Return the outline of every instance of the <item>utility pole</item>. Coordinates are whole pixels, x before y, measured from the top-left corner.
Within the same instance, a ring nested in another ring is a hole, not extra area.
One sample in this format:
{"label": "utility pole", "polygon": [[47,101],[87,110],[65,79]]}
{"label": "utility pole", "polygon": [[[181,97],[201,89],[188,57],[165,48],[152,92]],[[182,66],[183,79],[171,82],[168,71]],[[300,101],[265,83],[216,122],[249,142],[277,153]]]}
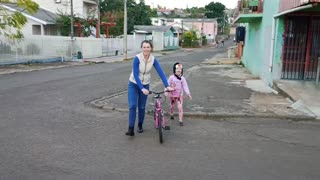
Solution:
{"label": "utility pole", "polygon": [[203,44],[203,38],[204,32],[203,34],[204,30],[203,32],[204,25],[204,21],[205,13],[202,18],[202,22],[201,31],[200,43],[201,42],[200,46],[204,45]]}
{"label": "utility pole", "polygon": [[73,47],[74,33],[74,21],[73,6],[73,0],[70,0],[71,10],[70,15],[71,13],[71,34],[70,32],[71,38],[71,61],[73,58]]}
{"label": "utility pole", "polygon": [[181,47],[183,47],[184,39],[183,40],[184,36],[183,38],[184,30],[184,21],[182,18],[181,22],[182,26],[182,32],[181,43]]}
{"label": "utility pole", "polygon": [[127,59],[127,0],[124,0],[124,43],[123,41],[124,45],[124,59]]}
{"label": "utility pole", "polygon": [[97,17],[98,15],[97,19],[98,23],[97,21],[97,27],[96,32],[97,30],[96,37],[96,38],[100,38],[100,33],[101,35],[100,29],[101,31],[100,26],[101,26],[100,23],[101,19],[100,18],[100,0],[97,0],[97,4],[98,2],[97,7]]}

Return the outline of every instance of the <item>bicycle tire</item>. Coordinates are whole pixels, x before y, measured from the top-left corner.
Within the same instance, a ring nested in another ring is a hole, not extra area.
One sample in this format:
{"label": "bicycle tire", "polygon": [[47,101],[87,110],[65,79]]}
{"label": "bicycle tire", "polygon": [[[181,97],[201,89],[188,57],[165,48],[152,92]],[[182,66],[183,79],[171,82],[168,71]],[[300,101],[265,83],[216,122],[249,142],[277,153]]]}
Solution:
{"label": "bicycle tire", "polygon": [[159,141],[162,145],[163,141],[163,133],[162,122],[163,118],[162,120],[162,116],[161,112],[158,112],[158,123],[159,137]]}

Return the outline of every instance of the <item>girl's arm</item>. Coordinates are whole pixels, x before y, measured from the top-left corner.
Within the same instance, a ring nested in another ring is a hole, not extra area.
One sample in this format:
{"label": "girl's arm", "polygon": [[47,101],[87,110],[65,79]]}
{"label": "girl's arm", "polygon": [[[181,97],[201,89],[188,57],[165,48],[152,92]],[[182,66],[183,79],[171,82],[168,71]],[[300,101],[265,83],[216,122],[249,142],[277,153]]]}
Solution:
{"label": "girl's arm", "polygon": [[168,87],[169,85],[166,77],[160,65],[157,60],[158,59],[154,59],[154,63],[153,65],[155,68],[163,83],[165,87]]}
{"label": "girl's arm", "polygon": [[185,91],[186,95],[190,97],[191,96],[188,86],[186,79],[182,76],[182,82],[183,90]]}

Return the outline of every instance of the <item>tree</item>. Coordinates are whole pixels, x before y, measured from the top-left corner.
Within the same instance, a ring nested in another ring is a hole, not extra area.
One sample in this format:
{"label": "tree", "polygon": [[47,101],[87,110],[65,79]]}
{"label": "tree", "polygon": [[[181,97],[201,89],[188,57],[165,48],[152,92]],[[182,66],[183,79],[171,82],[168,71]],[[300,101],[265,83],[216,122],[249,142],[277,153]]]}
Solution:
{"label": "tree", "polygon": [[[61,35],[64,36],[70,36],[71,30],[70,28],[71,24],[71,15],[67,14],[65,14],[62,12],[58,12],[59,17],[56,20],[56,24],[59,29]],[[82,35],[85,37],[87,37],[91,35],[91,27],[95,27],[96,22],[98,22],[93,18],[95,17],[89,17],[86,19],[75,16],[73,18],[75,23],[80,23],[81,25],[81,30],[80,35]],[[76,31],[77,33],[77,30]]]}
{"label": "tree", "polygon": [[[23,38],[23,34],[22,34],[21,30],[27,22],[27,18],[21,13],[24,11],[28,12],[28,13],[32,14],[36,13],[39,7],[38,4],[31,0],[17,0],[15,1],[17,5],[17,6],[23,9],[22,11],[18,11],[12,12],[3,7],[0,7],[0,35],[4,35],[6,37],[10,39],[19,39]],[[1,0],[2,3],[10,3],[13,1],[7,0]]]}
{"label": "tree", "polygon": [[224,27],[226,23],[226,15],[224,11],[225,11],[226,7],[222,4],[218,2],[212,2],[205,6],[205,16],[208,18],[217,18],[218,24],[219,24],[219,28],[224,28]]}
{"label": "tree", "polygon": [[197,35],[195,31],[188,31],[184,33],[182,39],[184,41],[183,43],[183,47],[197,47],[198,45],[198,40]]}
{"label": "tree", "polygon": [[[127,0],[128,22],[128,27],[127,32],[130,33],[134,30],[134,25],[151,25],[151,21],[150,19],[156,12],[152,10],[149,6],[146,5],[144,0],[140,0],[139,4],[136,3],[135,0]],[[110,35],[117,36],[123,34],[123,22],[124,18],[123,14],[124,2],[123,0],[106,0],[102,2],[100,6],[100,10],[101,14],[103,14],[107,12],[111,12],[116,17],[115,21],[117,25],[115,27],[111,27],[110,30]],[[102,21],[108,21],[108,19],[103,17]]]}
{"label": "tree", "polygon": [[146,5],[144,0],[140,0],[140,3],[135,6],[137,7],[134,7],[134,13],[135,11],[134,17],[136,26],[137,25],[151,25],[151,18],[150,20],[151,15],[151,11],[150,7]]}
{"label": "tree", "polygon": [[224,5],[218,2],[214,3],[216,2],[213,2],[209,3],[209,4],[205,6],[205,11],[206,11],[205,13],[206,17],[211,18],[220,18],[224,17],[224,10],[226,9]]}

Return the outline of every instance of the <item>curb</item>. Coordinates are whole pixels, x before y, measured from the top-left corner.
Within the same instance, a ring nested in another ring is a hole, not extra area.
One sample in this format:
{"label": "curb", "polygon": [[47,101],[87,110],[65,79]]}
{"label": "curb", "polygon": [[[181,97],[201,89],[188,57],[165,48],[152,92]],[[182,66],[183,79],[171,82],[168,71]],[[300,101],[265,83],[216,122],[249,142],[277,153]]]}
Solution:
{"label": "curb", "polygon": [[[294,115],[286,115],[266,114],[228,114],[210,113],[200,112],[196,113],[192,112],[184,112],[184,117],[195,118],[212,119],[231,118],[269,118],[285,120],[300,121],[317,121],[316,117],[310,116],[297,115],[293,116]],[[114,107],[112,106],[104,105],[100,106],[93,103],[89,103],[91,106],[100,109],[112,111],[123,112],[129,113],[128,109]],[[152,109],[145,112],[150,115],[153,113]],[[165,115],[169,116],[169,113],[165,111]],[[177,113],[174,114],[177,115]]]}
{"label": "curb", "polygon": [[56,69],[70,67],[81,66],[88,65],[91,63],[85,62],[81,63],[83,64],[74,64],[58,65],[51,65],[50,67],[50,65],[42,67],[37,68],[23,69],[14,69],[14,67],[11,71],[10,69],[6,71],[0,71],[0,75],[4,75],[8,74],[19,73],[27,72],[38,71],[52,69]]}
{"label": "curb", "polygon": [[273,82],[273,87],[271,87],[275,90],[281,95],[286,98],[289,98],[292,102],[296,102],[296,100],[285,91],[281,88],[280,88],[276,82]]}

